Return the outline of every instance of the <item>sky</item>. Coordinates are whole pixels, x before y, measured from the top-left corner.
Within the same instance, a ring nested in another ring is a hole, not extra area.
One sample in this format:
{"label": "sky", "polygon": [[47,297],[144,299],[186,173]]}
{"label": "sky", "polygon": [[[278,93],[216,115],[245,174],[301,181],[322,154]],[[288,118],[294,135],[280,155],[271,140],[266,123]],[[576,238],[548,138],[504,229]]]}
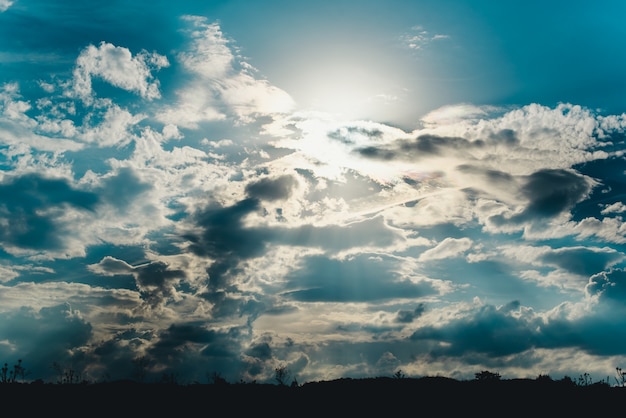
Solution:
{"label": "sky", "polygon": [[202,1],[0,0],[0,362],[11,365],[22,359],[28,378],[56,382],[68,371],[90,382],[129,378],[155,382],[167,375],[181,383],[206,382],[217,375],[230,382],[274,382],[276,368],[284,368],[300,383],[333,379],[391,376],[400,369],[407,376],[445,376],[465,380],[486,369],[506,378],[589,375],[600,381],[626,365],[626,163],[626,42],[626,3],[619,1],[320,0],[315,2],[230,0]]}

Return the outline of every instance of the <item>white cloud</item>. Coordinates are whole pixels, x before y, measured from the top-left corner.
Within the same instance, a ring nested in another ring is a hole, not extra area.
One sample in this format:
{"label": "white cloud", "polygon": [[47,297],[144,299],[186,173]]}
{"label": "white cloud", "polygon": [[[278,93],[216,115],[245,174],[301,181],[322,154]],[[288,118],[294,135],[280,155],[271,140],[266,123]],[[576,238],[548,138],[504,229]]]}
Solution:
{"label": "white cloud", "polygon": [[4,12],[10,8],[13,4],[14,2],[10,0],[0,0],[0,13],[3,12]]}
{"label": "white cloud", "polygon": [[102,119],[92,126],[84,126],[79,138],[86,142],[95,143],[102,147],[119,145],[118,146],[124,145],[131,141],[134,137],[131,131],[145,116],[140,114],[136,115],[131,114],[128,110],[123,109],[116,105],[112,105],[103,112]]}
{"label": "white cloud", "polygon": [[409,48],[413,50],[420,50],[424,48],[433,42],[448,39],[451,37],[449,35],[441,34],[432,34],[421,26],[413,26],[410,31],[405,34],[401,37],[401,41]]}
{"label": "white cloud", "polygon": [[602,209],[601,214],[605,215],[613,213],[622,213],[626,212],[626,206],[624,203],[620,202],[616,202],[614,203],[609,205],[605,205],[604,209]]}
{"label": "white cloud", "polygon": [[577,105],[561,104],[553,108],[536,104],[532,104],[508,111],[492,107],[478,107],[471,105],[448,106],[432,112],[424,118],[425,128],[414,131],[414,135],[433,135],[464,138],[470,141],[483,141],[484,145],[467,151],[467,156],[480,161],[480,165],[486,168],[501,170],[513,175],[526,175],[544,168],[569,168],[575,164],[601,158],[607,158],[608,153],[598,148],[597,136],[604,133],[601,123],[602,119],[589,110]]}
{"label": "white cloud", "polygon": [[267,114],[289,112],[294,106],[293,99],[284,91],[272,85],[268,81],[255,78],[256,69],[234,54],[218,23],[207,23],[205,18],[185,15],[184,20],[192,26],[187,32],[190,38],[189,49],[178,53],[177,59],[189,73],[191,77],[183,87],[177,91],[178,102],[175,106],[164,109],[158,117],[162,121],[192,128],[202,121],[210,121],[223,119],[229,116],[235,116],[239,121],[250,122],[256,114]]}
{"label": "white cloud", "polygon": [[46,134],[51,132],[64,134],[73,132],[71,126],[63,125],[60,121],[51,122],[47,118],[43,118],[41,123],[27,114],[33,107],[29,101],[21,100],[18,83],[10,83],[2,86],[0,90],[0,140],[6,145],[10,146],[10,150],[2,152],[7,155],[30,154],[31,149],[59,153],[66,151],[75,151],[81,149],[83,145],[70,139],[62,137],[51,138],[40,134],[36,131]]}
{"label": "white cloud", "polygon": [[462,238],[458,239],[454,238],[446,238],[435,247],[425,251],[419,256],[418,261],[422,262],[434,260],[457,257],[470,249],[473,243],[471,239],[467,238]]}
{"label": "white cloud", "polygon": [[99,77],[112,85],[137,94],[149,100],[160,98],[159,80],[153,80],[152,70],[157,70],[170,65],[166,57],[155,53],[150,53],[143,51],[133,56],[127,48],[115,46],[109,43],[101,42],[99,46],[90,45],[82,51],[77,59],[74,71],[73,90],[78,97],[88,102],[92,101],[92,77]]}
{"label": "white cloud", "polygon": [[87,266],[89,270],[97,274],[107,276],[113,276],[123,274],[132,274],[134,267],[123,261],[110,256],[105,256],[99,263],[93,264]]}

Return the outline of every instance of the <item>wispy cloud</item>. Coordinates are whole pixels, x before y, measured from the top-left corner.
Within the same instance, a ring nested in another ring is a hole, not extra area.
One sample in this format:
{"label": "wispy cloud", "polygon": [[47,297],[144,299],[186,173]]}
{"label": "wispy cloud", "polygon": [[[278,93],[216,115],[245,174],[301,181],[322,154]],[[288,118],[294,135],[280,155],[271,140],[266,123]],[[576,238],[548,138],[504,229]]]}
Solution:
{"label": "wispy cloud", "polygon": [[409,48],[413,50],[421,50],[429,46],[434,42],[450,39],[449,35],[442,34],[432,33],[425,29],[421,26],[413,26],[410,30],[401,37],[401,41]]}
{"label": "wispy cloud", "polygon": [[294,106],[294,101],[287,93],[265,80],[256,78],[256,69],[236,54],[232,42],[225,37],[218,23],[209,23],[206,18],[197,16],[185,16],[182,20],[186,26],[185,31],[189,40],[186,49],[178,52],[177,59],[189,73],[187,81],[176,93],[178,99],[175,105],[165,109],[159,116],[160,120],[188,127],[195,127],[199,122],[218,120],[231,116],[242,122],[250,122],[255,115],[289,112]]}

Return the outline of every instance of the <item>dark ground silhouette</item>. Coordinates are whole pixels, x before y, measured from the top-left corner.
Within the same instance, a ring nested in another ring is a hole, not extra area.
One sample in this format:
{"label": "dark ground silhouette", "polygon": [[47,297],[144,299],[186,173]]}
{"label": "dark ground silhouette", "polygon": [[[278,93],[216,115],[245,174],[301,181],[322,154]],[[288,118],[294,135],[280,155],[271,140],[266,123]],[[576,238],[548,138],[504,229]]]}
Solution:
{"label": "dark ground silhouette", "polygon": [[0,397],[7,411],[19,406],[22,416],[36,416],[28,413],[38,411],[71,416],[163,416],[184,417],[188,415],[215,416],[344,416],[460,416],[512,416],[555,417],[609,414],[613,416],[622,416],[626,399],[626,387],[612,387],[605,383],[582,386],[570,381],[520,379],[485,381],[461,381],[440,377],[402,378],[343,379],[308,383],[295,387],[267,384],[242,383],[236,384],[198,384],[186,385],[146,383],[127,381],[87,384],[61,384],[29,383],[0,385]]}

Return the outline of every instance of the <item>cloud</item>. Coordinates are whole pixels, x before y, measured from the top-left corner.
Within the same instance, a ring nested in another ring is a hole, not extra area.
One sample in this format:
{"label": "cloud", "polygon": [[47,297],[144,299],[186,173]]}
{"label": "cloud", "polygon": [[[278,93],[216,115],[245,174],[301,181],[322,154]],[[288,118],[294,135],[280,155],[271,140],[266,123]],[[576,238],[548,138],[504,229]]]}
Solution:
{"label": "cloud", "polygon": [[84,101],[89,102],[93,99],[92,78],[98,77],[114,86],[137,94],[145,99],[152,100],[160,97],[159,81],[153,79],[152,71],[169,66],[167,58],[156,53],[150,53],[143,51],[133,56],[130,50],[103,41],[98,46],[90,45],[82,50],[76,61],[76,65],[73,72],[74,77],[72,87],[74,93]]}
{"label": "cloud", "polygon": [[132,275],[135,279],[136,285],[145,301],[152,307],[156,307],[166,302],[168,298],[173,297],[177,293],[176,288],[180,281],[186,277],[185,271],[171,268],[166,262],[160,261],[153,261],[137,266],[132,266],[122,260],[116,259],[110,256],[106,256],[98,263],[87,266],[93,272],[99,274],[108,276],[123,275]]}
{"label": "cloud", "polygon": [[72,236],[72,214],[82,212],[92,212],[99,201],[98,196],[90,192],[82,191],[74,188],[64,179],[52,179],[33,174],[22,176],[12,177],[6,176],[0,186],[0,194],[5,196],[0,212],[0,222],[4,225],[0,233],[0,244],[6,251],[19,253],[23,250],[30,252],[62,252],[66,250],[68,244],[63,239]]}
{"label": "cloud", "polygon": [[530,201],[524,212],[520,217],[524,218],[528,216],[547,217],[555,216],[572,207],[587,196],[596,182],[571,171],[563,170],[546,169],[534,173],[529,176],[526,183],[521,189],[522,194]]}
{"label": "cloud", "polygon": [[189,74],[187,81],[177,92],[178,100],[175,105],[165,109],[158,116],[162,121],[192,128],[197,126],[199,122],[219,120],[232,116],[241,122],[251,122],[256,115],[290,112],[294,106],[294,101],[286,92],[264,80],[255,77],[256,69],[239,57],[231,47],[231,42],[224,35],[218,23],[207,23],[206,18],[197,16],[184,16],[183,20],[188,26],[185,32],[189,38],[188,48],[177,53],[177,59]]}
{"label": "cloud", "polygon": [[[73,363],[72,352],[79,356],[80,348],[86,346],[91,338],[92,328],[90,324],[85,322],[78,311],[73,310],[68,304],[61,304],[56,306],[46,307],[37,310],[28,308],[0,314],[0,332],[8,343],[17,349],[19,358],[24,359],[24,367],[39,378],[50,378],[52,364],[56,362],[60,364],[68,364]],[[9,351],[3,350],[4,345],[0,345],[0,354],[4,359],[16,358],[16,354]]]}
{"label": "cloud", "polygon": [[616,202],[608,205],[604,205],[604,209],[602,209],[601,214],[605,215],[613,213],[622,213],[626,212],[626,206],[624,203],[620,202]]}
{"label": "cloud", "polygon": [[[132,131],[145,117],[145,115],[133,115],[127,110],[115,105],[111,105],[104,108],[102,112],[95,110],[90,114],[90,117],[85,125],[81,127],[80,132],[77,137],[86,142],[90,143],[94,143],[101,147],[116,146],[120,147],[126,145],[135,138]],[[92,126],[87,122],[91,120],[96,121]]]}
{"label": "cloud", "polygon": [[610,248],[593,248],[571,247],[565,247],[552,250],[541,256],[540,261],[549,264],[554,264],[568,272],[586,277],[586,278],[599,272],[604,271],[610,267],[624,260],[626,256],[622,253]]}
{"label": "cloud", "polygon": [[409,48],[413,50],[420,50],[428,46],[433,42],[447,39],[451,38],[447,35],[441,34],[432,34],[421,26],[413,26],[409,32],[405,34],[401,37],[401,41]]}
{"label": "cloud", "polygon": [[456,356],[472,352],[487,354],[491,356],[499,357],[519,353],[530,349],[537,342],[537,334],[534,328],[538,325],[534,317],[518,317],[512,313],[519,307],[519,302],[499,307],[488,305],[477,306],[465,315],[439,326],[428,326],[420,328],[411,335],[413,341],[433,340],[442,344],[432,352],[438,355]]}
{"label": "cloud", "polygon": [[293,188],[297,185],[297,180],[292,176],[286,174],[275,179],[266,178],[247,184],[245,190],[247,195],[253,198],[267,200],[271,201],[288,199],[291,196]]}
{"label": "cloud", "polygon": [[603,271],[593,275],[589,278],[589,282],[586,287],[586,292],[591,296],[595,296],[599,297],[604,301],[612,301],[619,306],[624,306],[624,300],[626,300],[626,271],[623,269],[613,269],[609,271]]}
{"label": "cloud", "polygon": [[0,0],[0,13],[4,12],[10,8],[13,4],[14,2],[10,0]]}
{"label": "cloud", "polygon": [[[47,136],[48,132],[44,123],[38,130],[38,121],[29,115],[33,110],[31,103],[23,98],[20,92],[20,86],[16,83],[6,83],[0,89],[0,133],[3,143],[10,146],[9,150],[1,151],[6,155],[30,154],[31,149],[58,153],[66,151],[78,151],[84,146],[76,141],[61,137],[52,138]],[[63,133],[60,127],[57,131]]]}
{"label": "cloud", "polygon": [[467,238],[462,238],[458,239],[452,238],[446,238],[435,247],[424,251],[417,260],[422,262],[450,258],[459,256],[472,247],[473,243],[471,239]]}
{"label": "cloud", "polygon": [[[372,120],[340,120],[322,113],[296,112],[291,96],[262,77],[218,24],[198,16],[185,16],[180,38],[165,31],[152,42],[169,56],[102,43],[80,47],[76,61],[57,53],[5,53],[12,62],[52,55],[74,72],[47,72],[0,87],[0,244],[4,253],[0,266],[0,336],[0,353],[8,359],[19,352],[36,366],[37,377],[47,377],[50,359],[73,365],[93,379],[135,377],[142,367],[145,380],[178,374],[186,381],[203,380],[208,372],[218,372],[230,381],[248,380],[272,381],[275,364],[286,364],[303,379],[388,374],[401,367],[406,373],[459,375],[487,365],[512,373],[555,365],[560,355],[593,361],[595,370],[613,360],[593,355],[618,354],[623,343],[624,251],[624,115],[605,116],[576,105],[500,107],[463,103],[441,107],[424,116],[413,132]],[[419,54],[446,37],[416,27],[404,40]],[[477,296],[488,302],[463,303],[463,298]],[[48,357],[37,344],[54,348]],[[19,334],[20,327],[35,340]]]}
{"label": "cloud", "polygon": [[411,323],[418,318],[424,314],[425,308],[425,304],[421,303],[413,310],[402,310],[398,311],[395,321],[401,323]]}

